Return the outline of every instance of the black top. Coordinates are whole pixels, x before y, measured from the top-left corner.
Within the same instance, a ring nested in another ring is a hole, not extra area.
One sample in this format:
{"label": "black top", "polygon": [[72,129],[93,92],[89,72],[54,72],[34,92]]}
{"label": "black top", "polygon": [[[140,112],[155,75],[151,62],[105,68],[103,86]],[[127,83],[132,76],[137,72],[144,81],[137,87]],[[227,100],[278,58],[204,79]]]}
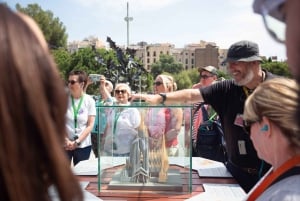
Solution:
{"label": "black top", "polygon": [[[236,85],[233,80],[227,80],[219,82],[204,88],[201,88],[200,91],[206,104],[210,104],[218,114],[220,118],[224,131],[224,135],[226,144],[226,148],[229,161],[241,167],[260,169],[261,161],[258,157],[251,140],[249,134],[245,133],[242,126],[235,125],[235,120],[238,114],[243,115],[244,105],[247,96],[244,91],[242,86]],[[270,73],[265,71],[266,75],[265,80],[267,80],[276,77]],[[239,144],[241,147],[241,143],[245,145],[245,150],[240,153]]]}

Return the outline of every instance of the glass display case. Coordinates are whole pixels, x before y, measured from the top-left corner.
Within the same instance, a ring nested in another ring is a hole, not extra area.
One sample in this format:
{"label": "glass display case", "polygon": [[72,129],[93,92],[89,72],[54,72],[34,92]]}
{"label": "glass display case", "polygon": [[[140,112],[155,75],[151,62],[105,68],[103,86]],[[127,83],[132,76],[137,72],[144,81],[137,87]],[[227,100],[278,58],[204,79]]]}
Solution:
{"label": "glass display case", "polygon": [[[142,191],[173,191],[185,193],[190,193],[192,190],[192,177],[191,134],[191,105],[158,105],[154,106],[148,105],[142,102],[134,102],[130,105],[98,106],[97,113],[102,113],[102,115],[96,114],[100,117],[105,113],[105,132],[98,135],[98,192],[103,188],[114,190],[119,190],[131,192]],[[101,125],[101,118],[99,118],[97,124]]]}

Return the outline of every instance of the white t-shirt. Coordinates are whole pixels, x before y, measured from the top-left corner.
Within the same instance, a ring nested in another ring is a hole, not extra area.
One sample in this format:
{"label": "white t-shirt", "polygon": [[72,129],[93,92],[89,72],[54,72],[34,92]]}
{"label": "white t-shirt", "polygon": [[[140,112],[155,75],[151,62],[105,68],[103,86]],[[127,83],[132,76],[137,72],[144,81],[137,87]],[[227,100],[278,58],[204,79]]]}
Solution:
{"label": "white t-shirt", "polygon": [[[138,109],[134,108],[122,108],[119,113],[120,108],[116,108],[111,110],[107,118],[107,127],[104,148],[104,150],[109,153],[124,154],[129,153],[131,145],[138,133],[137,129],[141,122],[141,117]],[[114,140],[116,146],[113,150],[113,140]]]}
{"label": "white t-shirt", "polygon": [[[69,139],[73,140],[75,136],[80,136],[87,126],[88,117],[91,116],[96,116],[96,111],[95,102],[93,98],[89,95],[85,94],[84,95],[80,108],[78,109],[77,120],[77,125],[76,132],[75,132],[74,111],[73,109],[71,96],[69,96],[68,101],[68,107],[66,115],[66,125],[68,137]],[[91,139],[88,134],[88,136],[81,142],[80,148],[83,148],[91,145]],[[75,108],[77,108],[80,102],[80,98],[78,99],[74,99]]]}

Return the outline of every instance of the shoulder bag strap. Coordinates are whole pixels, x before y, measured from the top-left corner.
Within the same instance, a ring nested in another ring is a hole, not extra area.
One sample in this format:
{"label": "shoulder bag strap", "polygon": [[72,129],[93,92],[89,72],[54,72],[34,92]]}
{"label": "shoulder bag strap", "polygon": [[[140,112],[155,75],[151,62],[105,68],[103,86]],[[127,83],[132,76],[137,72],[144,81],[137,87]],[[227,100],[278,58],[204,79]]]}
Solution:
{"label": "shoulder bag strap", "polygon": [[203,121],[205,121],[209,120],[208,113],[205,107],[205,105],[202,105],[201,107],[203,119]]}

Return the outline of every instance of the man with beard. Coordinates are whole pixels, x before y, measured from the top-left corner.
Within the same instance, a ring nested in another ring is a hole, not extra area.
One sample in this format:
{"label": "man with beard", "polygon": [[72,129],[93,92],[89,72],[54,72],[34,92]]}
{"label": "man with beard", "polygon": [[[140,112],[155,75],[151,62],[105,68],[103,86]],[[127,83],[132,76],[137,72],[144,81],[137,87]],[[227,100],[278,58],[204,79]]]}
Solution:
{"label": "man with beard", "polygon": [[243,117],[244,103],[246,99],[255,89],[258,85],[264,81],[275,77],[270,73],[261,69],[258,44],[250,41],[240,41],[231,45],[228,51],[226,60],[228,71],[234,79],[221,81],[207,87],[198,89],[187,89],[174,92],[157,94],[158,95],[135,94],[132,98],[140,98],[150,103],[155,104],[161,103],[165,104],[190,103],[204,102],[212,106],[214,110],[218,113],[224,130],[224,134],[228,159],[225,165],[230,172],[244,190],[247,192],[252,188],[263,174],[267,171],[270,166],[263,161],[259,159],[251,141],[250,136],[243,130]]}

